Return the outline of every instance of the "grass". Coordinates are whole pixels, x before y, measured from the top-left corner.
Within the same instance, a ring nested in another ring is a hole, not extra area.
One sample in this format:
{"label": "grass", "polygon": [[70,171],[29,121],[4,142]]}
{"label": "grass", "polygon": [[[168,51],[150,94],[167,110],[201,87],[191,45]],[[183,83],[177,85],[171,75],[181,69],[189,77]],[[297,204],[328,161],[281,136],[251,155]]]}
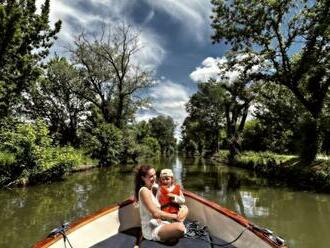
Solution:
{"label": "grass", "polygon": [[285,163],[293,159],[297,159],[298,157],[294,155],[289,155],[277,154],[270,152],[252,152],[248,151],[250,152],[245,152],[241,153],[238,157],[238,160],[244,163],[252,162],[255,164],[261,164],[265,165],[271,162],[277,164],[275,165],[280,165]]}
{"label": "grass", "polygon": [[[262,176],[284,182],[289,185],[303,189],[330,193],[330,156],[323,154],[319,154],[315,160],[310,164],[306,164],[299,160],[299,157],[295,155],[278,154],[270,152],[256,152],[246,151],[236,156],[235,161],[230,165],[251,170],[253,170],[258,174]],[[214,158],[220,162],[226,162],[225,158],[226,158],[229,152],[225,150],[221,150]]]}
{"label": "grass", "polygon": [[86,151],[82,149],[75,149],[75,153],[77,157],[77,163],[75,166],[72,171],[79,171],[94,167],[98,166],[99,160],[90,158],[90,156],[86,155]]}

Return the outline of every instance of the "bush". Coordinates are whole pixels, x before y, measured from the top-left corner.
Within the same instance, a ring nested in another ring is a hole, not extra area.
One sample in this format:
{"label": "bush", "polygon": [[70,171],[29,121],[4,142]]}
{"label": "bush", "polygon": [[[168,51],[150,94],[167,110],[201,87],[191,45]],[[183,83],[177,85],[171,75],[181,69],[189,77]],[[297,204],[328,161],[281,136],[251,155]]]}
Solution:
{"label": "bush", "polygon": [[122,139],[123,139],[123,135],[121,130],[117,128],[112,124],[107,124],[103,123],[105,124],[100,124],[100,126],[94,129],[91,134],[85,133],[85,145],[88,152],[93,158],[99,159],[99,163],[101,166],[106,165],[116,164],[120,162],[122,154],[124,149]]}
{"label": "bush", "polygon": [[16,158],[14,154],[6,152],[1,152],[0,150],[0,185],[3,185],[5,182],[10,181],[11,176],[13,172],[12,171],[16,162]]}
{"label": "bush", "polygon": [[43,182],[59,179],[78,162],[78,157],[72,148],[65,148],[51,147],[52,139],[50,138],[47,125],[41,121],[36,121],[36,123],[24,124],[18,124],[15,129],[7,130],[3,130],[0,136],[0,167],[0,177],[1,179],[0,184],[3,185],[15,183],[38,182],[42,181]]}
{"label": "bush", "polygon": [[155,157],[159,157],[160,155],[160,146],[157,139],[152,137],[145,137],[147,138],[143,139],[142,144],[139,145],[139,156],[144,157],[149,157],[147,158]]}
{"label": "bush", "polygon": [[30,175],[29,181],[33,183],[40,182],[49,182],[60,178],[75,167],[80,164],[81,158],[80,154],[75,151],[72,147],[64,147],[62,148],[58,147],[53,148],[48,148],[44,155],[44,159],[40,161],[40,166],[36,172]]}
{"label": "bush", "polygon": [[120,157],[121,163],[125,163],[123,164],[134,162],[132,163],[137,163],[137,159],[139,155],[139,147],[137,143],[136,142],[136,131],[135,131],[132,129],[127,129],[123,131],[123,136],[122,143],[123,147],[122,152]]}

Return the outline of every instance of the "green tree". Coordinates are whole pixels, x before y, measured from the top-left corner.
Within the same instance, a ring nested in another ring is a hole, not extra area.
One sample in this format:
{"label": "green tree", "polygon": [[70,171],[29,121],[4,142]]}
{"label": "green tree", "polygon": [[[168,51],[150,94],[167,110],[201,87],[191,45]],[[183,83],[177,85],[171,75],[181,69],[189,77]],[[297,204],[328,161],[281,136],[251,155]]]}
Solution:
{"label": "green tree", "polygon": [[142,157],[155,158],[159,157],[160,153],[160,146],[157,139],[153,137],[146,137],[138,147],[139,147],[139,156]]}
{"label": "green tree", "polygon": [[243,134],[242,150],[262,151],[266,150],[267,147],[265,143],[265,137],[267,137],[265,133],[265,131],[263,127],[258,119],[253,119],[247,121],[244,127]]}
{"label": "green tree", "polygon": [[184,121],[181,128],[181,132],[182,140],[180,143],[179,149],[183,151],[187,154],[190,155],[194,155],[197,151],[201,156],[206,148],[205,145],[205,140],[206,142],[204,129],[202,123],[197,120],[193,120],[192,116],[187,116]]}
{"label": "green tree", "polygon": [[263,70],[255,74],[255,78],[261,78],[269,82],[278,83],[287,87],[301,103],[309,114],[308,123],[308,132],[305,132],[306,136],[304,145],[308,148],[309,152],[304,152],[301,157],[308,162],[314,159],[318,149],[320,129],[320,119],[330,83],[329,72],[329,38],[329,22],[330,16],[328,0],[312,1],[301,0],[279,1],[262,0],[242,1],[211,0],[213,6],[212,27],[215,33],[212,37],[213,42],[219,42],[225,40],[230,43],[234,51],[246,51],[257,54],[268,66],[263,66]]}
{"label": "green tree", "polygon": [[100,166],[108,166],[114,164],[118,164],[121,160],[125,148],[125,144],[123,142],[123,132],[112,124],[103,123],[98,126],[98,127],[93,129],[91,133],[86,133],[85,140],[85,145],[88,151],[92,156],[94,158],[99,159]]}
{"label": "green tree", "polygon": [[145,138],[150,137],[150,126],[148,122],[146,121],[141,121],[135,125],[136,133],[136,139],[138,143],[142,143]]}
{"label": "green tree", "polygon": [[256,128],[259,130],[259,134],[265,149],[280,153],[294,153],[301,152],[302,137],[301,133],[303,132],[302,127],[305,120],[303,107],[294,96],[291,91],[282,85],[270,84],[266,84],[260,90],[255,102],[255,108],[254,115],[257,119],[259,124]]}
{"label": "green tree", "polygon": [[[222,63],[219,63],[220,75],[220,80],[214,83],[225,89],[225,96],[223,99],[224,111],[226,123],[226,129],[227,141],[229,148],[229,159],[233,160],[236,155],[240,153],[243,137],[243,132],[245,124],[251,104],[255,97],[258,91],[259,85],[257,80],[251,80],[251,74],[258,70],[259,68],[254,66],[255,61],[259,61],[258,57],[248,54],[233,53],[227,55]],[[233,71],[236,76],[232,76]]]}
{"label": "green tree", "polygon": [[[34,123],[24,124],[19,124],[9,130],[3,130],[0,134],[0,185],[8,185],[17,183],[32,182],[45,182],[60,178],[68,171],[77,164],[78,158],[72,149],[53,147],[51,137],[47,134],[49,133],[47,125],[42,121],[38,120]],[[3,161],[3,155],[7,155],[6,161]]]}
{"label": "green tree", "polygon": [[[197,146],[198,150],[201,154],[204,149],[206,153],[212,154],[218,150],[219,134],[220,129],[224,127],[225,123],[224,114],[224,104],[225,92],[224,88],[212,83],[198,83],[198,90],[190,99],[186,106],[186,109],[189,114],[184,123],[183,138],[188,138],[194,142]],[[187,142],[187,145],[191,146],[190,142]]]}
{"label": "green tree", "polygon": [[8,117],[14,114],[16,109],[22,98],[22,93],[27,91],[32,82],[34,82],[42,72],[40,68],[40,61],[46,57],[56,35],[60,31],[61,21],[56,22],[53,30],[49,25],[49,8],[50,0],[45,0],[39,15],[34,0],[4,0],[0,2],[0,118]]}
{"label": "green tree", "polygon": [[87,115],[86,102],[84,98],[80,97],[82,88],[79,75],[79,71],[64,58],[54,57],[48,64],[45,78],[38,80],[30,91],[25,110],[33,119],[42,118],[49,123],[50,128],[50,132],[54,135],[61,145],[65,145],[69,144],[77,146],[79,142],[77,134],[78,128],[82,123],[82,118]]}
{"label": "green tree", "polygon": [[172,153],[175,151],[176,145],[176,141],[174,135],[175,128],[175,124],[172,118],[168,116],[164,116],[160,115],[149,120],[150,128],[150,136],[156,138],[160,146],[162,155],[163,154]]}
{"label": "green tree", "polygon": [[321,150],[322,152],[326,152],[328,155],[330,152],[330,138],[329,140],[330,134],[330,93],[329,91],[326,102],[326,107],[324,108],[322,117],[321,122],[321,128],[322,132],[321,135],[322,143]]}
{"label": "green tree", "polygon": [[[193,119],[207,121],[202,126],[209,127],[205,130],[214,130],[214,133],[210,133],[206,136],[206,140],[212,144],[211,152],[214,153],[217,149],[219,136],[221,125],[226,129],[227,143],[230,153],[230,160],[234,159],[235,155],[239,153],[241,149],[242,135],[245,123],[251,103],[254,99],[260,85],[258,80],[252,80],[250,75],[259,70],[259,66],[255,66],[255,61],[259,61],[258,57],[248,53],[228,53],[225,57],[218,61],[218,65],[219,69],[218,74],[215,78],[211,78],[205,86],[198,89],[201,90],[190,99],[197,111],[187,109],[188,113],[192,113],[191,117],[195,116],[194,112],[200,114],[205,118],[198,117]],[[194,104],[194,97],[197,97],[197,102]]]}
{"label": "green tree", "polygon": [[82,78],[84,82],[85,89],[84,98],[98,107],[103,115],[105,122],[115,124],[119,129],[126,125],[128,121],[132,120],[137,107],[146,102],[137,95],[138,91],[151,86],[151,75],[150,71],[144,68],[137,63],[137,53],[141,48],[139,45],[139,34],[128,25],[123,24],[116,26],[110,26],[107,33],[103,25],[101,32],[101,37],[90,41],[83,32],[75,41],[75,49],[72,51],[75,62],[80,66]]}

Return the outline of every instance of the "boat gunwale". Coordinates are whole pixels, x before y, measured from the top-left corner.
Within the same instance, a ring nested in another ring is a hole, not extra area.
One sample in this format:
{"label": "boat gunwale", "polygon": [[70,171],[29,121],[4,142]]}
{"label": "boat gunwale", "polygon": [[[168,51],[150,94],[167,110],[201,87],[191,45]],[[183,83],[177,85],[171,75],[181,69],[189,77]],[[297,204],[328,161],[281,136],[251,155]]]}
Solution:
{"label": "boat gunwale", "polygon": [[[116,203],[109,206],[101,209],[91,214],[82,217],[70,224],[68,229],[66,230],[66,234],[69,234],[75,231],[81,227],[88,224],[93,221],[107,214],[115,211],[119,209],[135,202],[134,197],[130,197],[124,201],[120,203]],[[55,236],[45,238],[45,239],[41,240],[34,245],[33,248],[44,248],[48,247],[64,237],[60,234],[53,235]]]}
{"label": "boat gunwale", "polygon": [[196,194],[186,190],[183,190],[183,194],[203,204],[226,216],[239,224],[243,226],[260,238],[262,239],[271,245],[275,248],[288,248],[288,246],[284,245],[280,245],[276,243],[272,240],[266,235],[262,232],[255,229],[254,226],[255,226],[252,222],[240,215],[235,212],[224,207],[216,203],[206,199]]}

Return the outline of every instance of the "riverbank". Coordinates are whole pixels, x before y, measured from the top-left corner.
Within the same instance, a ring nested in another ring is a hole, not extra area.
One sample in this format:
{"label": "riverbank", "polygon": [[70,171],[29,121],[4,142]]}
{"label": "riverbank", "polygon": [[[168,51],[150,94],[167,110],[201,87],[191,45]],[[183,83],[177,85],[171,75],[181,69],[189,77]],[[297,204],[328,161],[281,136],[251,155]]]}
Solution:
{"label": "riverbank", "polygon": [[[308,165],[305,164],[299,160],[298,156],[290,155],[283,155],[266,152],[244,152],[237,156],[234,162],[229,166],[233,166],[252,170],[259,175],[285,184],[291,187],[304,190],[309,190],[319,192],[330,193],[330,159],[326,156],[318,156],[315,161]],[[221,151],[212,157],[212,160],[229,165],[229,161],[226,159],[229,151]]]}
{"label": "riverbank", "polygon": [[[72,147],[56,148],[58,147],[48,149],[46,155],[40,156],[41,158],[33,160],[34,168],[25,168],[19,159],[16,158],[14,154],[4,153],[0,151],[0,188],[23,187],[38,184],[48,184],[57,181],[62,180],[64,177],[73,173],[89,170],[98,167],[99,162],[97,159],[93,159],[86,155],[84,150],[78,149],[73,149]],[[16,173],[20,169],[24,171],[20,173]],[[12,159],[5,159],[8,157],[12,157]]]}

